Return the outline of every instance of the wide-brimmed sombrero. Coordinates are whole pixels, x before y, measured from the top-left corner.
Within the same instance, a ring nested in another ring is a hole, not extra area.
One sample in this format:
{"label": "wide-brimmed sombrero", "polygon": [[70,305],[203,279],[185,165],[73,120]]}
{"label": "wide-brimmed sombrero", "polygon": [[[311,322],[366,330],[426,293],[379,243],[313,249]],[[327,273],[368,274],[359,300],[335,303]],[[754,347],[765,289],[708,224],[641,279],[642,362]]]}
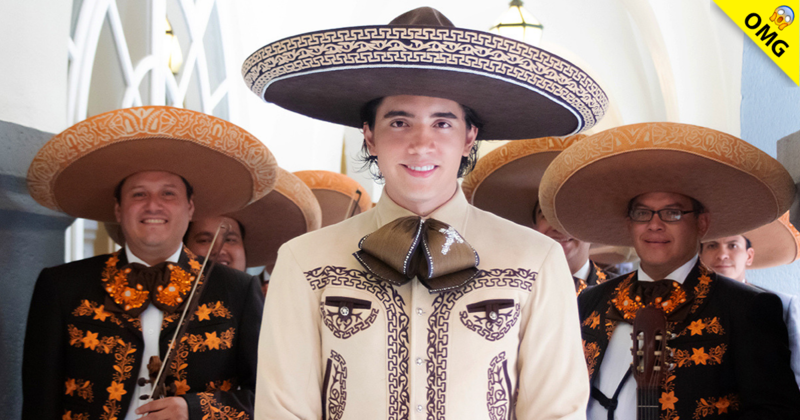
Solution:
{"label": "wide-brimmed sombrero", "polygon": [[564,137],[546,137],[509,142],[498,148],[493,150],[477,161],[474,170],[463,179],[462,188],[469,203],[475,206],[527,227],[534,227],[533,210],[538,200],[539,183],[546,169],[556,156],[568,147],[586,136],[581,134]]}
{"label": "wide-brimmed sombrero", "polygon": [[277,183],[273,191],[263,198],[245,208],[226,215],[242,223],[245,229],[244,243],[248,267],[267,266],[271,270],[277,258],[278,249],[286,242],[298,236],[320,228],[322,220],[322,210],[310,188],[300,178],[279,167]]}
{"label": "wide-brimmed sombrero", "polygon": [[570,135],[591,127],[605,114],[609,100],[598,84],[582,70],[564,59],[528,44],[487,32],[458,28],[434,8],[423,7],[403,14],[388,24],[334,29],[312,32],[286,38],[264,46],[245,60],[241,71],[247,86],[264,101],[313,118],[358,128],[362,127],[359,111],[363,105],[374,99],[394,95],[412,95],[446,98],[472,108],[485,124],[477,139],[520,139],[536,137]]}
{"label": "wide-brimmed sombrero", "polygon": [[316,197],[322,210],[322,227],[338,223],[348,218],[366,211],[372,208],[372,204],[370,196],[358,182],[345,175],[333,172],[321,170],[296,171],[294,174],[308,186]]}
{"label": "wide-brimmed sombrero", "polygon": [[751,244],[755,251],[753,262],[749,269],[756,269],[773,267],[792,263],[800,257],[800,233],[790,222],[790,217],[789,211],[776,220],[742,235],[750,240]]}
{"label": "wide-brimmed sombrero", "polygon": [[126,177],[141,171],[167,171],[184,177],[194,188],[195,219],[235,211],[260,198],[272,190],[277,178],[275,159],[263,143],[240,127],[219,118],[190,110],[159,106],[148,106],[116,110],[91,117],[56,135],[39,150],[29,167],[27,181],[30,195],[43,206],[77,217],[102,221],[114,221],[114,188]]}
{"label": "wide-brimmed sombrero", "polygon": [[605,265],[613,265],[637,261],[639,259],[634,248],[626,246],[619,246],[596,244],[592,243],[590,247],[589,252],[589,258],[594,262]]}
{"label": "wide-brimmed sombrero", "polygon": [[[788,210],[795,196],[795,187],[791,177],[779,162],[754,146],[738,138],[712,129],[685,124],[661,122],[629,125],[611,129],[588,137],[570,147],[555,158],[544,174],[539,193],[541,207],[549,222],[560,231],[588,242],[630,246],[632,242],[625,227],[628,203],[635,197],[647,192],[669,192],[682,194],[700,201],[711,215],[710,227],[705,238],[709,240],[741,233],[773,221]],[[747,197],[747,205],[733,205],[741,202],[742,197]]]}

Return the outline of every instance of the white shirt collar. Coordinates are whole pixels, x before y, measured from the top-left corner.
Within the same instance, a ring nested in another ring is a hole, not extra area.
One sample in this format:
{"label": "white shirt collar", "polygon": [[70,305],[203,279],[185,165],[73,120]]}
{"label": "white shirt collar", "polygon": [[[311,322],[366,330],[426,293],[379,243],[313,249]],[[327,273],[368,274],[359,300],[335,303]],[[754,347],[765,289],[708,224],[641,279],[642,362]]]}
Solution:
{"label": "white shirt collar", "polygon": [[[126,245],[125,250],[128,263],[138,263],[149,267],[150,265],[145,262],[132,253],[129,248],[128,249]],[[164,261],[167,261],[173,263],[178,263],[181,253],[183,249],[183,244],[180,244],[176,252]]]}
{"label": "white shirt collar", "polygon": [[[678,268],[664,278],[672,280],[682,284],[685,282],[686,278],[694,267],[698,259],[697,254],[694,257]],[[638,280],[643,281],[655,281],[649,275],[640,268],[638,270]]]}
{"label": "white shirt collar", "polygon": [[572,273],[573,277],[575,277],[579,278],[583,280],[587,280],[589,276],[591,268],[591,264],[590,260],[587,259],[586,263],[578,270],[574,273]]}

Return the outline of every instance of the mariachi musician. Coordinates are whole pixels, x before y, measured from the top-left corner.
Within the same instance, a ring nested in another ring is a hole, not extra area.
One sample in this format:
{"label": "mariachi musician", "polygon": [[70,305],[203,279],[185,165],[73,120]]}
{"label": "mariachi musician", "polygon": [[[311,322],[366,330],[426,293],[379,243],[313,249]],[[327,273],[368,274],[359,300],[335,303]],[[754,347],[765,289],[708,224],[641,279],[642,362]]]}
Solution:
{"label": "mariachi musician", "polygon": [[76,217],[119,222],[126,241],[124,248],[110,255],[103,255],[43,270],[36,283],[29,314],[23,361],[23,419],[133,419],[145,414],[154,419],[203,418],[217,412],[234,418],[253,415],[257,344],[264,300],[257,281],[251,276],[218,264],[204,278],[196,312],[189,313],[186,333],[178,339],[173,358],[165,363],[172,373],[166,378],[167,398],[147,402],[153,385],[146,385],[150,356],[164,357],[195,279],[200,277],[203,260],[180,243],[190,219],[232,212],[270,192],[276,180],[276,163],[262,142],[227,121],[196,112],[168,107],[140,107],[113,111],[88,118],[52,138],[36,155],[27,174],[30,193],[40,204]]}

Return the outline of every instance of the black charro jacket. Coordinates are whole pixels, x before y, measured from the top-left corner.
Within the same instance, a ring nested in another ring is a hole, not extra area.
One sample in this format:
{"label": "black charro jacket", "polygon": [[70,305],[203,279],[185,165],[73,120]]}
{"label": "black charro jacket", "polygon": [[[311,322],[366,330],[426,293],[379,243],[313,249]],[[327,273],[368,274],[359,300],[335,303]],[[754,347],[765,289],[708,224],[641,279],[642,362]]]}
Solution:
{"label": "black charro jacket", "polygon": [[[37,280],[29,312],[23,359],[23,419],[124,419],[136,387],[141,363],[144,344],[139,319],[107,310],[105,284],[102,280],[110,268],[119,268],[126,264],[125,251],[121,250],[114,254],[95,257],[43,270]],[[250,275],[217,264],[208,279],[200,300],[200,308],[194,315],[178,349],[178,358],[167,381],[188,403],[190,419],[217,418],[252,418],[254,399],[258,338],[263,307],[263,297],[258,281]],[[180,311],[165,316],[162,324],[159,345],[162,358],[178,324]],[[201,261],[185,248],[177,265],[188,274],[198,274]]]}
{"label": "black charro jacket", "polygon": [[604,282],[607,280],[608,276],[601,268],[596,265],[593,261],[589,260],[590,268],[589,275],[585,281],[577,278],[573,278],[575,285],[577,295],[579,295],[585,290],[589,287],[595,286]]}
{"label": "black charro jacket", "polygon": [[[782,307],[778,296],[716,274],[698,262],[684,282],[685,290],[691,290],[695,297],[688,316],[684,321],[669,324],[669,329],[676,336],[668,340],[668,346],[674,349],[674,355],[666,362],[676,364],[662,382],[659,400],[661,420],[688,419],[800,419],[800,393],[791,372],[787,330],[782,318]],[[584,351],[592,383],[599,371],[611,336],[618,323],[607,318],[613,295],[638,277],[635,271],[594,287],[589,288],[578,297]]]}

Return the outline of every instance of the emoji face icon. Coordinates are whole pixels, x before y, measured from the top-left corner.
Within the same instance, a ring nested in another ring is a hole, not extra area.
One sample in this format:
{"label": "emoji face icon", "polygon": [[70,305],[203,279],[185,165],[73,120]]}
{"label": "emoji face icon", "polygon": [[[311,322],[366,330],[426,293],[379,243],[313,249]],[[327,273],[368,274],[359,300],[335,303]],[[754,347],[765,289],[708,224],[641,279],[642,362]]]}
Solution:
{"label": "emoji face icon", "polygon": [[790,7],[786,6],[781,6],[776,8],[770,19],[778,25],[778,29],[782,30],[788,26],[792,23],[794,19],[794,15],[793,11]]}

